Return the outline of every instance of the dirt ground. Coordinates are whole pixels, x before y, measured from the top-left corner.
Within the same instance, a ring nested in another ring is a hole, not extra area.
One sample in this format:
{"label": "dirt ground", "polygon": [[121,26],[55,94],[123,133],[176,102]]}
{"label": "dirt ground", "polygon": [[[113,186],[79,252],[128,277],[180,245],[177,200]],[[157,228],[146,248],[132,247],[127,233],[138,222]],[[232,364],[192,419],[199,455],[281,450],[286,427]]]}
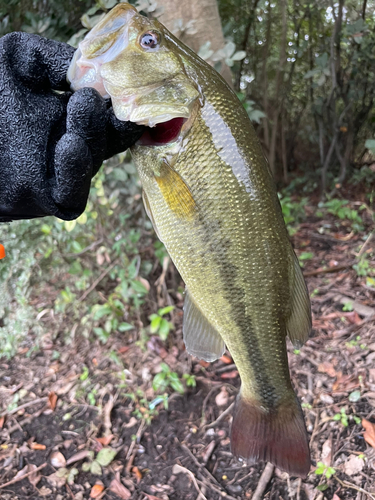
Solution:
{"label": "dirt ground", "polygon": [[[39,321],[51,321],[51,334],[42,340],[41,350],[30,355],[28,346],[22,349],[12,361],[0,360],[0,438],[0,499],[5,500],[41,499],[55,500],[96,498],[146,500],[292,499],[297,500],[342,500],[375,498],[375,288],[366,284],[366,276],[358,276],[353,267],[360,255],[375,253],[375,237],[364,242],[364,234],[369,235],[372,222],[370,211],[362,211],[366,228],[364,232],[352,232],[347,222],[328,216],[323,220],[315,215],[316,207],[306,206],[308,216],[292,239],[298,255],[312,253],[312,258],[304,260],[304,270],[312,300],[313,320],[312,337],[299,352],[288,346],[292,379],[302,405],[309,433],[313,466],[307,480],[296,479],[267,466],[272,478],[265,481],[265,464],[246,465],[234,459],[230,452],[229,434],[233,404],[240,383],[237,371],[228,353],[212,365],[189,357],[184,349],[181,332],[182,312],[182,294],[171,292],[169,296],[176,307],[172,319],[176,328],[164,343],[156,335],[143,339],[132,331],[112,336],[106,345],[76,335],[68,346],[53,331],[53,320],[46,315]],[[151,383],[162,362],[166,363],[174,373],[195,375],[196,387],[190,387],[182,394],[169,389],[168,408],[154,393]],[[167,290],[178,278],[171,264],[165,274],[164,285]]]}

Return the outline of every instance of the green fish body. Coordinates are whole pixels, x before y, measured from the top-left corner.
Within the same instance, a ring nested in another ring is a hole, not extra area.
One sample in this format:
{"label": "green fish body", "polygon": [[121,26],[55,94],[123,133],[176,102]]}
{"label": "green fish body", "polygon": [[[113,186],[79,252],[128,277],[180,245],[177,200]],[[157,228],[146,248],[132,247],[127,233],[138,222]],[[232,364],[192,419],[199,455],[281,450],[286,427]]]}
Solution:
{"label": "green fish body", "polygon": [[[307,339],[311,325],[310,303],[302,273],[288,237],[273,179],[248,116],[235,94],[215,70],[179,41],[159,22],[144,18],[129,4],[118,4],[89,35],[75,57],[68,75],[74,90],[89,84],[111,97],[116,117],[152,127],[131,150],[142,183],[144,203],[158,236],[165,246],[186,284],[183,327],[184,340],[188,353],[211,362],[221,356],[227,346],[237,366],[242,382],[233,417],[231,442],[233,454],[250,462],[268,460],[293,475],[305,476],[311,468],[307,437],[301,410],[290,381],[286,347],[286,335],[298,347]],[[98,42],[99,37],[113,42],[109,49],[103,51]],[[95,71],[88,65],[96,60]],[[87,78],[88,66],[92,75]]]}

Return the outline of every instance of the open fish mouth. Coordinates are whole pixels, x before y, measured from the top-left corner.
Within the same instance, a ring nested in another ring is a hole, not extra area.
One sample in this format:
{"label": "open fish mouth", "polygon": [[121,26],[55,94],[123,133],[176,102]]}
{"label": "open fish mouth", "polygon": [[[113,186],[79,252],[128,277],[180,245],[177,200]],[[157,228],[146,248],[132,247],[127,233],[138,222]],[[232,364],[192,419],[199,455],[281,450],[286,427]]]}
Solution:
{"label": "open fish mouth", "polygon": [[139,140],[137,144],[145,146],[160,146],[168,144],[173,142],[179,137],[182,127],[186,121],[186,118],[182,117],[178,117],[167,121],[159,123],[153,127],[148,127],[144,133]]}

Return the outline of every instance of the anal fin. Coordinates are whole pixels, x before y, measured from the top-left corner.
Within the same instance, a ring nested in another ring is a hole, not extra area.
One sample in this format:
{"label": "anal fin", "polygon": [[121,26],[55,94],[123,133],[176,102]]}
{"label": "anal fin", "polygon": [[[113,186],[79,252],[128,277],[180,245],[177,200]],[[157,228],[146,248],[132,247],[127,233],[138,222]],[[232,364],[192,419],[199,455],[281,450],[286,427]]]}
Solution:
{"label": "anal fin", "polygon": [[312,325],[310,300],[308,290],[297,258],[294,254],[294,281],[291,293],[291,310],[290,315],[287,321],[287,333],[289,338],[295,347],[300,348],[308,338]]}
{"label": "anal fin", "polygon": [[183,337],[188,353],[206,361],[212,362],[221,357],[225,351],[225,345],[220,335],[203,314],[193,300],[187,289],[186,291],[184,306],[183,329]]}

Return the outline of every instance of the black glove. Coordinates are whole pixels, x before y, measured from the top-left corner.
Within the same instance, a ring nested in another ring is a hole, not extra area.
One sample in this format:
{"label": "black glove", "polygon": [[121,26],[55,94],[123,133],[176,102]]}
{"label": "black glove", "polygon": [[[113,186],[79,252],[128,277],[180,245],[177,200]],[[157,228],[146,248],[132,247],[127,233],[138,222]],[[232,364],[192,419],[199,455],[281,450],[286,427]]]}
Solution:
{"label": "black glove", "polygon": [[117,120],[110,105],[93,88],[84,88],[71,95],[66,78],[66,74],[75,49],[69,45],[26,33],[12,33],[0,38],[0,222],[51,215],[67,220],[75,219],[84,211],[89,193],[91,177],[95,175],[104,160],[128,148],[142,135],[144,128],[135,124]]}

